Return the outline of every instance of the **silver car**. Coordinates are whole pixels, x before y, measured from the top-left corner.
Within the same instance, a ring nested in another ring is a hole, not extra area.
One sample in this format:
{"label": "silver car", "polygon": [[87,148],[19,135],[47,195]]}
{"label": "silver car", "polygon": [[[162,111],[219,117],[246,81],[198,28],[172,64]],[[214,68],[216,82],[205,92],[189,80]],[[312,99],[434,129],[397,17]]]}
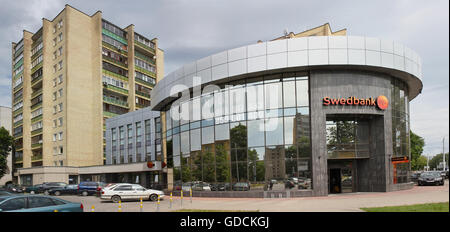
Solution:
{"label": "silver car", "polygon": [[113,202],[117,202],[127,200],[139,200],[139,199],[155,201],[158,199],[158,195],[161,199],[164,195],[164,192],[158,190],[148,189],[145,188],[140,185],[136,184],[117,184],[107,188],[104,188],[101,192],[100,198],[106,200],[112,200]]}

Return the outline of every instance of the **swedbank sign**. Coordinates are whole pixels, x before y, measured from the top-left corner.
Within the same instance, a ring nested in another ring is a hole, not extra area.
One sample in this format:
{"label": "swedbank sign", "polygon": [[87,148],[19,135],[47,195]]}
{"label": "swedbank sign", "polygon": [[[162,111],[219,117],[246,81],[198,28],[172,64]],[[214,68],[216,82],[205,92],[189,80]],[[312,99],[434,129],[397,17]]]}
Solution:
{"label": "swedbank sign", "polygon": [[381,95],[376,98],[371,97],[369,98],[359,98],[352,96],[353,97],[343,98],[336,98],[324,97],[323,100],[323,105],[326,106],[335,105],[339,105],[346,106],[344,105],[353,106],[364,106],[377,107],[382,110],[388,109],[387,108],[389,103],[388,99],[385,96]]}

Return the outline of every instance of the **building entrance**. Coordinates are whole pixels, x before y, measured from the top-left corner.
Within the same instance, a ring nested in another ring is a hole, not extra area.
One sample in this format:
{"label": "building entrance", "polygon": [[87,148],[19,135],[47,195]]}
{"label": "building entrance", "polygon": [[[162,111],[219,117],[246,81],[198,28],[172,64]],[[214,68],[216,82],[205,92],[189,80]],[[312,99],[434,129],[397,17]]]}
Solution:
{"label": "building entrance", "polygon": [[332,162],[329,162],[328,167],[329,165],[328,173],[329,193],[347,193],[354,192],[357,186],[354,182],[356,178],[356,172],[353,171],[353,161],[336,161]]}

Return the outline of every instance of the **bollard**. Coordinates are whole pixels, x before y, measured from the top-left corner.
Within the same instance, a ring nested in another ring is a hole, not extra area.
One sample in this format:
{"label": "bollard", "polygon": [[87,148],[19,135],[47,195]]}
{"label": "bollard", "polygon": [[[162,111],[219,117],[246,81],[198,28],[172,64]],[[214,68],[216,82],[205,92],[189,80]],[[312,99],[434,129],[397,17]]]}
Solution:
{"label": "bollard", "polygon": [[190,188],[190,202],[192,205],[192,188]]}
{"label": "bollard", "polygon": [[121,200],[120,202],[119,200],[118,211],[118,212],[122,212]]}
{"label": "bollard", "polygon": [[58,212],[58,210],[56,209],[52,212]]}
{"label": "bollard", "polygon": [[183,190],[181,190],[181,208],[183,204],[182,205],[183,201]]}
{"label": "bollard", "polygon": [[140,201],[140,212],[143,212],[143,200],[141,196]]}
{"label": "bollard", "polygon": [[169,208],[172,208],[172,200],[173,202],[172,195],[172,191],[170,194],[170,204]]}
{"label": "bollard", "polygon": [[160,206],[160,196],[158,193],[157,204],[157,212],[159,212]]}
{"label": "bollard", "polygon": [[95,212],[95,207],[94,204],[91,208],[91,212]]}

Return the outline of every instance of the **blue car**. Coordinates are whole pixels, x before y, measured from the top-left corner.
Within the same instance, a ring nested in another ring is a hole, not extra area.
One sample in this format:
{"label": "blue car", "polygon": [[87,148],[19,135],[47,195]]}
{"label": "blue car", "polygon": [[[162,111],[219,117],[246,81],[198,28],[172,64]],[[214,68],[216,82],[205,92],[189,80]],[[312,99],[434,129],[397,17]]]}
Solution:
{"label": "blue car", "polygon": [[81,203],[77,203],[71,202],[54,197],[49,196],[33,195],[12,195],[6,196],[0,196],[0,212],[83,212],[83,206]]}

